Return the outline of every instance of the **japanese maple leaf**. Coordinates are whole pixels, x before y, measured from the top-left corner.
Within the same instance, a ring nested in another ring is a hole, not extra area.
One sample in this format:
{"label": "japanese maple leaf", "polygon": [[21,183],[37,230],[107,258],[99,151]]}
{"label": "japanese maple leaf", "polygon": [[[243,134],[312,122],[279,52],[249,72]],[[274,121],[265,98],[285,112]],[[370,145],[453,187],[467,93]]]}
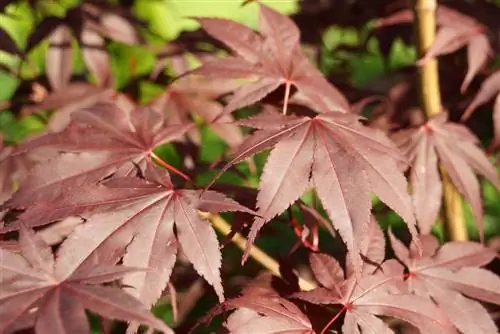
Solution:
{"label": "japanese maple leaf", "polygon": [[73,258],[73,249],[61,246],[55,259],[49,246],[31,230],[23,228],[20,235],[21,254],[11,252],[0,248],[1,260],[0,264],[0,331],[2,332],[34,326],[36,334],[90,333],[90,326],[84,310],[88,309],[106,318],[143,323],[167,333],[174,333],[171,329],[149,312],[146,307],[128,293],[117,287],[105,286],[99,284],[117,280],[138,269],[106,264],[105,255],[99,258],[100,265],[96,266],[96,256],[91,261],[68,264],[67,260]]}
{"label": "japanese maple leaf", "polygon": [[46,74],[53,90],[60,90],[68,85],[72,73],[73,63],[73,49],[71,43],[74,37],[81,46],[84,62],[95,78],[99,86],[109,86],[111,77],[111,65],[108,52],[105,47],[105,38],[110,38],[120,42],[134,44],[140,42],[140,38],[131,15],[123,11],[120,14],[118,9],[103,3],[86,3],[73,7],[67,12],[65,17],[48,16],[39,23],[28,38],[28,52],[41,41],[48,37],[50,44],[46,56]]}
{"label": "japanese maple leaf", "polygon": [[[243,140],[243,136],[240,129],[236,124],[232,124],[235,119],[230,115],[224,115],[219,118],[219,122],[211,123],[215,118],[221,114],[224,108],[216,99],[222,95],[231,92],[236,86],[233,80],[198,77],[185,77],[171,84],[165,92],[153,101],[150,106],[165,113],[166,124],[184,124],[190,122],[188,118],[189,114],[197,115],[203,119],[215,133],[221,137],[231,148],[240,145]],[[191,130],[188,134],[193,138],[195,143],[201,142],[197,128]]]}
{"label": "japanese maple leaf", "polygon": [[[76,259],[91,253],[110,248],[118,240],[132,240],[128,246],[123,261],[124,265],[152,268],[149,272],[134,273],[124,278],[124,283],[131,287],[129,292],[136,296],[145,304],[150,306],[159,298],[169,279],[172,268],[175,262],[179,245],[194,267],[214,288],[220,300],[224,299],[220,275],[221,255],[216,235],[209,222],[201,218],[197,210],[218,213],[224,211],[242,211],[252,213],[252,211],[227,198],[223,194],[211,191],[176,189],[172,186],[167,172],[148,163],[144,173],[145,179],[129,176],[112,178],[102,184],[109,188],[109,193],[104,195],[107,201],[113,201],[110,193],[115,192],[115,202],[123,204],[110,210],[100,209],[98,213],[86,217],[87,221],[71,234],[66,247],[73,247]],[[100,203],[99,192],[95,192],[95,203]],[[128,199],[123,196],[124,191],[129,194]]]}
{"label": "japanese maple leaf", "polygon": [[54,150],[66,152],[57,157],[37,166],[30,174],[20,188],[6,204],[9,208],[24,208],[37,202],[42,201],[48,202],[59,196],[63,192],[72,188],[97,181],[117,170],[135,170],[134,164],[143,164],[152,158],[172,170],[177,171],[160,160],[153,151],[155,147],[178,137],[190,129],[191,125],[185,125],[165,126],[163,115],[148,108],[139,108],[128,113],[109,103],[102,103],[91,109],[78,110],[72,114],[72,122],[64,131],[57,133],[48,133],[27,141],[20,145],[19,150],[31,150],[41,148],[50,148]]}
{"label": "japanese maple leaf", "polygon": [[236,163],[262,150],[274,147],[267,160],[260,180],[257,201],[259,217],[255,218],[249,237],[250,246],[264,224],[284,211],[310,187],[314,186],[322,203],[333,223],[346,243],[356,267],[360,269],[359,238],[366,232],[370,221],[371,201],[370,192],[373,192],[405,220],[413,236],[417,238],[411,199],[407,191],[407,182],[400,169],[405,162],[395,146],[382,132],[362,126],[356,115],[340,113],[324,113],[313,118],[307,117],[285,116],[275,112],[266,112],[238,123],[259,129],[244,142],[231,159],[222,169],[221,173]]}
{"label": "japanese maple leaf", "polygon": [[[476,242],[462,241],[455,241],[449,242],[440,247],[436,238],[431,235],[422,236],[423,251],[422,256],[415,253],[414,245],[410,245],[409,249],[390,232],[389,234],[392,247],[397,258],[403,262],[408,269],[408,273],[404,275],[406,284],[411,292],[419,296],[435,301],[446,314],[452,323],[464,334],[497,333],[497,327],[486,310],[477,300],[485,301],[491,303],[500,304],[500,278],[494,273],[480,267],[492,261],[497,255],[494,251]],[[402,270],[398,273],[403,274]]]}
{"label": "japanese maple leaf", "polygon": [[483,235],[483,211],[479,183],[474,175],[474,171],[482,175],[499,188],[500,184],[495,168],[477,145],[479,141],[465,126],[447,121],[447,113],[441,113],[416,129],[404,130],[395,134],[393,138],[397,144],[407,155],[411,163],[411,180],[413,199],[418,222],[422,233],[428,235],[437,217],[441,206],[442,192],[442,184],[438,169],[438,161],[444,168],[458,190],[471,205],[480,234]]}
{"label": "japanese maple leaf", "polygon": [[349,111],[349,104],[343,95],[325,79],[319,71],[313,66],[302,52],[300,44],[300,31],[291,19],[260,3],[259,34],[243,25],[227,19],[209,18],[196,18],[203,29],[209,34],[229,47],[238,56],[222,58],[209,62],[189,73],[212,77],[233,79],[238,78],[245,79],[256,78],[256,80],[237,89],[225,109],[226,113],[252,104],[262,99],[283,85],[285,86],[284,109],[285,115],[292,85],[317,109],[327,113],[332,110],[345,112]]}
{"label": "japanese maple leaf", "polygon": [[216,306],[203,317],[198,323],[203,323],[211,319],[217,315],[227,311],[235,310],[227,319],[225,326],[231,334],[246,334],[255,333],[270,334],[274,333],[293,334],[314,334],[311,323],[307,316],[292,302],[279,296],[271,287],[270,277],[262,275],[255,279],[241,291],[240,296],[227,300],[223,303]]}
{"label": "japanese maple leaf", "polygon": [[84,82],[72,82],[59,89],[49,92],[42,86],[37,86],[34,90],[39,92],[32,95],[33,104],[29,104],[22,107],[22,114],[27,115],[44,110],[54,110],[57,112],[52,115],[47,125],[47,129],[51,131],[58,132],[64,129],[70,122],[72,113],[77,110],[94,107],[99,102],[111,101],[115,93],[113,89],[100,87]]}
{"label": "japanese maple leaf", "polygon": [[259,296],[253,294],[243,296],[233,300],[228,303],[233,308],[237,307],[236,311],[231,314],[226,321],[225,326],[232,334],[246,334],[253,333],[272,334],[276,333],[291,334],[314,334],[310,321],[300,310],[296,305],[276,294]]}
{"label": "japanese maple leaf", "polygon": [[342,328],[342,333],[393,333],[386,323],[376,316],[382,315],[398,318],[415,326],[423,333],[456,333],[445,314],[431,302],[421,297],[417,297],[400,290],[398,286],[394,284],[394,277],[385,275],[380,271],[375,274],[362,276],[358,280],[354,275],[344,277],[344,271],[337,261],[328,255],[319,253],[311,253],[310,258],[311,268],[316,278],[322,286],[310,291],[296,293],[292,296],[315,304],[321,304],[342,305],[342,309],[337,313],[325,327],[321,333],[325,333],[328,328],[337,321],[340,316],[345,313],[344,322]]}
{"label": "japanese maple leaf", "polygon": [[480,106],[488,102],[493,99],[495,99],[494,103],[493,112],[494,137],[494,141],[492,145],[494,147],[500,146],[500,71],[497,71],[488,77],[482,84],[477,94],[467,108],[462,116],[462,121],[467,120],[474,111]]}
{"label": "japanese maple leaf", "polygon": [[[435,41],[424,56],[419,62],[424,62],[434,57],[451,53],[467,45],[468,70],[461,86],[461,92],[465,91],[474,77],[485,64],[492,53],[491,45],[488,39],[487,28],[479,22],[473,18],[447,7],[440,5],[437,10],[437,22],[439,26]],[[378,25],[383,26],[396,24],[413,22],[414,18],[414,14],[412,9],[404,9],[379,20]]]}

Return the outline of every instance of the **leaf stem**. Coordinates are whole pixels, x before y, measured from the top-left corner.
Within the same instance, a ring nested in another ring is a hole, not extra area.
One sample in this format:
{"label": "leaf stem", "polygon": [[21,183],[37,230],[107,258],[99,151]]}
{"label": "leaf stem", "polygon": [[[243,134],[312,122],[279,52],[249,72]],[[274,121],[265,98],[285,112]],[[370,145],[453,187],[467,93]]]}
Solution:
{"label": "leaf stem", "polygon": [[[445,218],[445,229],[450,240],[467,240],[468,238],[461,199],[461,197],[452,183],[444,169],[440,168],[443,181],[443,195]],[[429,119],[442,111],[440,92],[438,65],[436,58],[432,58],[418,66],[418,78],[420,101],[421,107]],[[424,57],[428,50],[434,42],[436,33],[436,20],[437,0],[415,0],[414,5],[417,38],[418,42],[418,53],[420,58]]]}
{"label": "leaf stem", "polygon": [[347,310],[347,307],[344,305],[342,309],[326,324],[320,333],[321,334],[325,334],[328,329],[340,316],[341,315]]}
{"label": "leaf stem", "polygon": [[284,103],[283,108],[283,115],[287,115],[288,104],[290,92],[291,87],[291,83],[288,81],[287,80],[285,87]]}
{"label": "leaf stem", "polygon": [[[255,245],[250,248],[249,256],[264,267],[275,276],[282,277],[279,268],[278,262]],[[225,236],[229,235],[231,228],[230,224],[221,217],[222,216],[199,212],[202,216],[209,219],[216,230]],[[242,250],[246,249],[248,241],[240,233],[236,233],[231,241],[239,248]],[[299,276],[298,279],[301,290],[307,291],[312,290],[318,286],[315,283]]]}
{"label": "leaf stem", "polygon": [[151,158],[157,162],[158,164],[167,169],[180,176],[186,180],[186,181],[190,181],[190,179],[187,175],[180,171],[176,168],[162,160],[160,157],[153,152],[150,153]]}

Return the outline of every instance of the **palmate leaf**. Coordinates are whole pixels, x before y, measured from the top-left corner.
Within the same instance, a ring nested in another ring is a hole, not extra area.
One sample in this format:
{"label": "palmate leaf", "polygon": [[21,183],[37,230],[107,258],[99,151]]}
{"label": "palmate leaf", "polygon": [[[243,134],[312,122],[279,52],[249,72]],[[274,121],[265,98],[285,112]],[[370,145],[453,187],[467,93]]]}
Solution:
{"label": "palmate leaf", "polygon": [[20,188],[6,204],[7,208],[25,208],[38,202],[49,202],[74,187],[98,181],[118,169],[136,170],[134,164],[143,164],[151,159],[152,150],[157,146],[180,136],[190,129],[192,125],[165,126],[162,114],[147,108],[139,108],[128,113],[109,103],[98,105],[90,110],[80,110],[72,114],[72,122],[64,131],[57,133],[48,133],[24,142],[19,146],[18,151],[38,149],[42,148],[62,152],[58,157],[39,165],[30,172],[30,176],[23,183]]}
{"label": "palmate leaf", "polygon": [[[228,93],[233,90],[236,86],[233,80],[198,77],[185,77],[175,82],[167,88],[167,90],[149,104],[151,107],[165,113],[166,123],[171,125],[188,123],[190,114],[197,115],[201,117],[215,133],[219,136],[231,147],[235,147],[241,144],[243,137],[241,130],[234,122],[232,115],[225,115],[219,118],[217,122],[211,123],[215,118],[221,114],[224,108],[216,99],[222,95]],[[193,141],[198,144],[200,143],[198,129],[194,128],[188,134]]]}
{"label": "palmate leaf", "polygon": [[493,114],[494,138],[493,147],[497,147],[500,146],[500,70],[491,75],[482,83],[480,88],[477,94],[472,101],[465,111],[461,118],[463,122],[464,121],[469,118],[472,113],[480,106],[494,99]]}
{"label": "palmate leaf", "polygon": [[72,73],[73,63],[72,55],[73,51],[71,43],[74,37],[80,46],[83,54],[83,59],[87,67],[95,78],[99,86],[110,86],[111,72],[111,65],[109,55],[105,47],[105,37],[123,43],[138,44],[141,40],[136,28],[136,20],[132,19],[129,14],[123,11],[119,12],[114,8],[106,4],[94,2],[95,3],[87,3],[71,8],[64,17],[49,16],[44,18],[34,29],[28,38],[27,48],[28,52],[46,38],[50,39],[50,45],[46,54],[46,73],[52,89],[56,91],[62,90],[68,83]]}
{"label": "palmate leaf", "polygon": [[[418,298],[407,293],[394,283],[396,279],[391,274],[385,275],[386,268],[389,273],[393,271],[394,267],[398,267],[397,263],[391,263],[383,270],[373,274],[364,275],[358,279],[353,275],[344,278],[344,273],[337,261],[328,255],[311,253],[310,258],[312,270],[318,280],[323,286],[310,291],[295,293],[293,297],[315,304],[328,305],[343,305],[341,311],[331,319],[335,322],[340,315],[345,312],[344,322],[342,328],[342,333],[393,333],[386,323],[377,317],[381,315],[396,317],[417,327],[423,333],[456,333],[456,332],[443,311],[424,298]],[[326,268],[319,265],[325,263]]]}
{"label": "palmate leaf", "polygon": [[145,179],[134,177],[115,177],[103,183],[108,189],[100,199],[100,192],[94,190],[95,204],[100,204],[102,200],[115,202],[114,210],[107,210],[100,206],[97,214],[87,215],[87,222],[77,228],[65,243],[65,247],[73,250],[72,255],[60,260],[66,262],[68,266],[79,262],[88,254],[112,249],[118,240],[131,240],[122,262],[127,266],[152,268],[149,272],[134,273],[124,279],[124,283],[131,287],[128,291],[136,296],[146,305],[150,306],[159,298],[169,279],[176,257],[179,246],[197,271],[213,286],[220,300],[224,299],[220,275],[221,255],[216,235],[210,224],[199,216],[197,209],[214,213],[225,211],[240,211],[252,213],[252,211],[216,192],[179,189],[174,189],[166,172],[148,163],[144,175]]}
{"label": "palmate leaf", "polygon": [[260,3],[259,31],[261,35],[242,25],[225,19],[209,18],[198,18],[197,20],[208,34],[226,44],[238,57],[221,58],[207,63],[188,73],[212,77],[232,79],[237,78],[256,78],[256,80],[237,89],[225,109],[225,113],[250,105],[262,99],[282,85],[286,87],[284,101],[286,107],[289,97],[290,87],[295,86],[314,108],[322,112],[337,111],[348,112],[349,104],[343,95],[325,79],[319,71],[313,66],[302,52],[300,44],[300,32],[291,19]]}
{"label": "palmate leaf", "polygon": [[[88,309],[106,318],[143,323],[167,333],[174,333],[171,329],[149,312],[146,307],[128,293],[116,287],[98,285],[116,280],[139,269],[119,266],[106,262],[102,254],[93,254],[84,261],[73,263],[69,269],[64,260],[71,248],[63,247],[59,250],[55,261],[50,247],[37,235],[31,230],[22,227],[20,237],[21,255],[0,248],[0,255],[2,259],[0,263],[0,301],[3,305],[0,309],[0,331],[5,332],[18,328],[34,327],[36,334],[90,333],[89,323],[83,309]],[[99,258],[99,263],[96,267],[96,258]]]}
{"label": "palmate leaf", "polygon": [[28,115],[45,110],[52,110],[56,111],[49,120],[47,126],[48,130],[56,132],[62,131],[71,121],[71,114],[75,111],[80,109],[93,108],[98,102],[113,102],[113,97],[116,93],[113,89],[100,87],[83,82],[72,82],[65,85],[64,89],[53,91],[49,93],[41,86],[35,86],[34,91],[39,90],[43,93],[36,99],[34,104],[28,104],[24,106],[21,111],[23,115]]}
{"label": "palmate leaf", "polygon": [[[435,41],[424,56],[419,62],[424,62],[436,56],[452,53],[467,45],[468,70],[461,86],[461,91],[464,92],[468,87],[477,73],[486,65],[488,59],[492,53],[491,45],[488,39],[487,28],[482,24],[473,18],[456,11],[440,4],[437,9],[437,22],[439,26]],[[414,18],[413,10],[409,9],[405,9],[378,20],[378,26],[384,26],[412,22]]]}
{"label": "palmate leaf", "polygon": [[[413,236],[417,238],[415,223],[410,197],[406,191],[407,184],[399,165],[405,161],[390,140],[379,132],[362,126],[355,115],[339,113],[324,113],[313,118],[305,117],[282,116],[268,112],[245,121],[246,125],[260,128],[242,144],[233,157],[222,169],[221,173],[236,163],[262,150],[273,147],[264,168],[260,181],[257,202],[259,216],[254,220],[249,237],[249,244],[253,243],[259,231],[264,224],[284,211],[310,187],[314,186],[322,203],[333,223],[346,243],[355,267],[359,270],[362,266],[359,251],[360,240],[369,227],[371,204],[370,192],[374,192],[383,201],[400,215],[406,221]],[[249,255],[247,249],[244,259]]]}
{"label": "palmate leaf", "polygon": [[292,302],[280,296],[272,289],[270,276],[263,274],[255,279],[241,291],[240,296],[228,300],[216,306],[201,319],[198,324],[206,322],[212,319],[217,315],[225,312],[235,310],[227,319],[224,325],[228,329],[230,333],[241,334],[261,333],[270,334],[278,333],[287,334],[315,334],[311,323],[307,316]]}
{"label": "palmate leaf", "polygon": [[301,312],[299,308],[292,303],[276,295],[256,296],[257,295],[245,296],[229,301],[228,305],[235,307],[242,305],[228,317],[225,326],[232,334],[248,334],[252,333],[273,334],[314,334],[312,326],[308,318]]}
{"label": "palmate leaf", "polygon": [[473,299],[484,301],[491,303],[500,304],[500,278],[495,274],[485,269],[479,268],[493,260],[496,256],[494,251],[478,243],[461,241],[450,242],[438,248],[439,244],[435,237],[431,235],[422,236],[422,241],[424,252],[421,257],[415,253],[413,244],[409,249],[390,232],[389,234],[392,247],[396,255],[407,267],[409,272],[405,275],[408,288],[415,294],[435,301],[448,316],[451,322],[464,334],[483,333],[497,333],[497,327],[486,310],[482,305]]}
{"label": "palmate leaf", "polygon": [[500,188],[500,184],[495,167],[490,163],[486,155],[477,147],[478,139],[463,125],[447,122],[447,113],[441,113],[417,129],[403,131],[395,134],[393,138],[400,148],[405,151],[412,164],[411,169],[411,181],[413,198],[420,229],[423,234],[428,234],[437,218],[441,206],[442,186],[437,166],[438,160],[442,165],[458,190],[471,205],[481,237],[483,236],[483,212],[478,181],[474,175],[474,171],[485,177],[496,186]]}

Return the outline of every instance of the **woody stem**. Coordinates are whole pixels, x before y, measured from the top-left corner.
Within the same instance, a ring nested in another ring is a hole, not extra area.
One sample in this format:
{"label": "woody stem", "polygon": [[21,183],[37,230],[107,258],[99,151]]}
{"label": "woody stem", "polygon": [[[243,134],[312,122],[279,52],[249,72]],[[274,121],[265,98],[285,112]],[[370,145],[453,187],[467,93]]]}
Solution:
{"label": "woody stem", "polygon": [[[274,275],[281,278],[281,275],[278,262],[255,245],[250,248],[249,256]],[[222,216],[199,212],[203,217],[209,219],[216,230],[225,236],[229,235],[231,228],[230,224],[221,217]],[[240,233],[236,233],[231,241],[239,248],[242,250],[246,249],[248,241]],[[298,279],[300,289],[306,291],[311,290],[317,287],[315,283],[299,276]]]}
{"label": "woody stem", "polygon": [[[464,216],[461,197],[452,183],[444,169],[440,168],[443,181],[443,198],[444,202],[443,206],[445,219],[445,228],[450,240],[467,240],[468,236]],[[420,101],[421,107],[429,119],[442,111],[442,107],[441,102],[439,80],[438,65],[436,58],[431,58],[418,67],[418,78]],[[434,42],[436,33],[436,20],[437,0],[415,0],[414,5],[417,38],[418,42],[418,52],[420,59],[425,55]]]}

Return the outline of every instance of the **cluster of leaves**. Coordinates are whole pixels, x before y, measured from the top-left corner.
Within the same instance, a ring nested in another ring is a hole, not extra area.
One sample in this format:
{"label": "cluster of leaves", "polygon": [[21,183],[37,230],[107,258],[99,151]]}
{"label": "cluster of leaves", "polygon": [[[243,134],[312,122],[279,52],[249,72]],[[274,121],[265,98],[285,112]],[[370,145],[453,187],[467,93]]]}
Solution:
{"label": "cluster of leaves", "polygon": [[[145,46],[139,30],[147,27],[133,16],[129,6],[118,6],[99,1],[85,1],[60,15],[44,17],[31,34],[23,51],[6,32],[0,30],[1,49],[26,60],[33,47],[47,39],[45,74],[29,81],[29,98],[21,86],[6,107],[25,116],[35,114],[47,123],[44,131],[14,144],[0,145],[0,333],[33,328],[36,333],[91,332],[85,309],[99,318],[106,332],[109,318],[127,322],[129,334],[138,331],[140,325],[172,334],[173,329],[147,311],[169,294],[174,306],[185,302],[174,293],[181,280],[176,278],[174,267],[191,266],[214,290],[219,302],[198,324],[231,310],[223,326],[231,333],[323,333],[333,329],[348,333],[386,333],[419,331],[423,333],[497,333],[493,305],[500,305],[500,276],[483,267],[499,257],[492,248],[476,242],[449,242],[441,245],[431,233],[440,213],[443,189],[438,162],[471,207],[479,233],[483,240],[483,204],[476,172],[500,188],[497,171],[479,145],[479,139],[463,124],[450,122],[446,112],[410,128],[390,133],[358,114],[366,99],[353,104],[323,76],[301,46],[301,31],[292,19],[265,5],[245,2],[259,8],[258,32],[229,19],[194,17],[215,45],[230,53],[220,56],[177,41],[168,45],[148,79],[161,88],[147,103],[139,103],[134,86],[116,90],[107,41]],[[210,219],[226,212],[233,225],[229,236],[249,230],[243,262],[249,257],[256,238],[288,214],[303,250],[309,248],[310,268],[319,287],[302,292],[299,277],[282,264],[282,281],[265,275],[249,282],[236,298],[227,299],[229,280],[223,279],[224,264],[220,244]],[[492,54],[485,25],[443,6],[438,11],[440,32],[434,45],[419,62],[469,46],[469,69],[461,86],[464,92]],[[374,195],[405,222],[411,241],[402,243],[389,229],[386,236],[374,215]],[[211,129],[229,148],[207,165],[198,155],[208,143],[203,138],[205,129]],[[486,80],[464,114],[464,118],[499,92],[498,72]],[[73,77],[73,53],[78,43],[91,80]],[[413,21],[412,11],[403,10],[381,20],[376,28]],[[318,225],[327,232],[321,235],[346,248],[332,256],[325,253],[328,243],[318,244]],[[235,173],[237,182],[222,184],[224,175]],[[247,173],[259,177],[257,190],[252,188]],[[170,78],[162,69],[165,63],[176,78]],[[40,3],[29,1],[35,9]]]}

